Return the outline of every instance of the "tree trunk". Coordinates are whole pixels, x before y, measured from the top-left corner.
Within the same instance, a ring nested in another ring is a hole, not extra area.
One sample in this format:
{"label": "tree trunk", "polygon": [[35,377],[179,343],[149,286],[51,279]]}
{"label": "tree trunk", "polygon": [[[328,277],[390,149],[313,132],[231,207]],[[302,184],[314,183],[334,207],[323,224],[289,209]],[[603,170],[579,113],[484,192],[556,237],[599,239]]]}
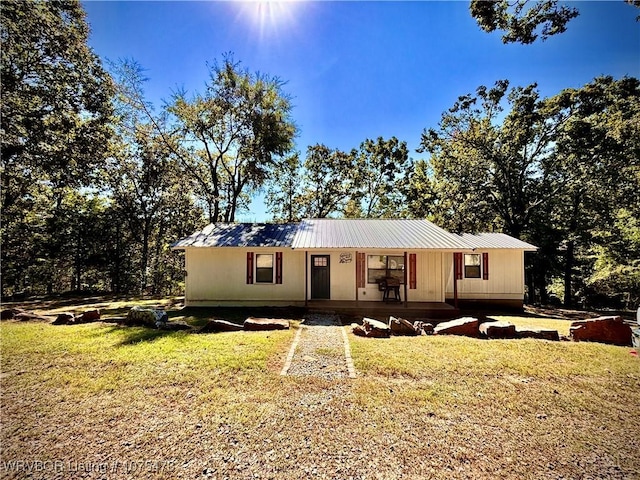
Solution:
{"label": "tree trunk", "polygon": [[574,262],[574,258],[575,240],[568,241],[565,257],[564,282],[564,308],[570,308],[573,306],[572,289],[572,278]]}

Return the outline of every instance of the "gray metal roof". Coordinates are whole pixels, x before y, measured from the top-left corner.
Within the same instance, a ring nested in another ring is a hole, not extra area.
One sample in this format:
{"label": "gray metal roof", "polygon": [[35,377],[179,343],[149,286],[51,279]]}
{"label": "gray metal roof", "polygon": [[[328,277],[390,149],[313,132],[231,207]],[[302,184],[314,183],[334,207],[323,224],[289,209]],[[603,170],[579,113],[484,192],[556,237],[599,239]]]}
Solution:
{"label": "gray metal roof", "polygon": [[175,249],[183,249],[188,247],[290,247],[299,224],[261,224],[239,223],[212,223],[200,231],[176,242],[171,247]]}
{"label": "gray metal roof", "polygon": [[266,247],[308,249],[355,248],[362,249],[426,249],[449,250],[494,249],[517,249],[536,251],[537,247],[502,233],[452,234],[426,220],[420,219],[307,219],[298,224],[214,223],[195,233],[174,243],[172,249],[184,249],[188,247]]}
{"label": "gray metal roof", "polygon": [[478,249],[520,249],[530,251],[534,251],[538,248],[528,243],[502,233],[486,233],[470,234],[466,233],[458,235],[460,237],[473,248]]}
{"label": "gray metal roof", "polygon": [[472,249],[463,239],[442,229],[429,221],[420,219],[308,219],[302,221],[299,226],[292,245],[293,249],[351,248],[410,249],[436,249],[447,250]]}

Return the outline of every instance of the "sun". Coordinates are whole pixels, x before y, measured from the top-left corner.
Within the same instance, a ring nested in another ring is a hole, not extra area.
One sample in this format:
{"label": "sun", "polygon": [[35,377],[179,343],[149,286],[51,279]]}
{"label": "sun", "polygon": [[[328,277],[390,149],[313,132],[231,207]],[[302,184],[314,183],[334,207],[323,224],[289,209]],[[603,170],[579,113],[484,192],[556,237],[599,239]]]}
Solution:
{"label": "sun", "polygon": [[241,15],[249,19],[259,33],[261,38],[285,30],[292,29],[295,25],[295,19],[296,11],[302,2],[293,0],[281,1],[261,0],[263,1],[242,2]]}

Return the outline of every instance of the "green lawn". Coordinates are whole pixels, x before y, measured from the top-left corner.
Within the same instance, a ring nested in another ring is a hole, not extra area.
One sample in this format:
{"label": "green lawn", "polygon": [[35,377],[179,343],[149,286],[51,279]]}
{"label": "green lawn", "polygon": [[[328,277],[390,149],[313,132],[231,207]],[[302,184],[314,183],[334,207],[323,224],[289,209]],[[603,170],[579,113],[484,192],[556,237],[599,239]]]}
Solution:
{"label": "green lawn", "polygon": [[1,323],[2,444],[0,477],[25,478],[28,466],[7,462],[48,461],[44,471],[31,470],[32,478],[79,478],[78,469],[94,468],[87,478],[480,478],[639,478],[640,452],[640,360],[629,354],[630,348],[594,344],[529,340],[491,341],[452,337],[371,339],[349,336],[358,379],[330,381],[311,378],[280,377],[279,373],[296,330],[269,332],[242,332],[202,335],[95,324],[65,326],[11,322]]}

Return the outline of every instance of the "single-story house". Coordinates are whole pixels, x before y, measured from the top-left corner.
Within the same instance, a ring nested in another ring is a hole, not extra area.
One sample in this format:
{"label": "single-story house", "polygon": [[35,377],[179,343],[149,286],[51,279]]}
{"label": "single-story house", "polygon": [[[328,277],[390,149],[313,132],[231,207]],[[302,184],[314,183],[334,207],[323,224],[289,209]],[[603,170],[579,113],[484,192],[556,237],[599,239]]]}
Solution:
{"label": "single-story house", "polygon": [[385,287],[394,286],[391,298],[399,295],[399,301],[407,305],[413,302],[481,302],[517,308],[522,308],[525,289],[524,276],[524,252],[537,250],[535,246],[501,233],[453,234],[426,220],[418,219],[307,219],[299,223],[277,224],[215,223],[173,244],[172,249],[185,251],[185,305],[190,306],[303,306],[313,302],[382,302],[390,293]]}

